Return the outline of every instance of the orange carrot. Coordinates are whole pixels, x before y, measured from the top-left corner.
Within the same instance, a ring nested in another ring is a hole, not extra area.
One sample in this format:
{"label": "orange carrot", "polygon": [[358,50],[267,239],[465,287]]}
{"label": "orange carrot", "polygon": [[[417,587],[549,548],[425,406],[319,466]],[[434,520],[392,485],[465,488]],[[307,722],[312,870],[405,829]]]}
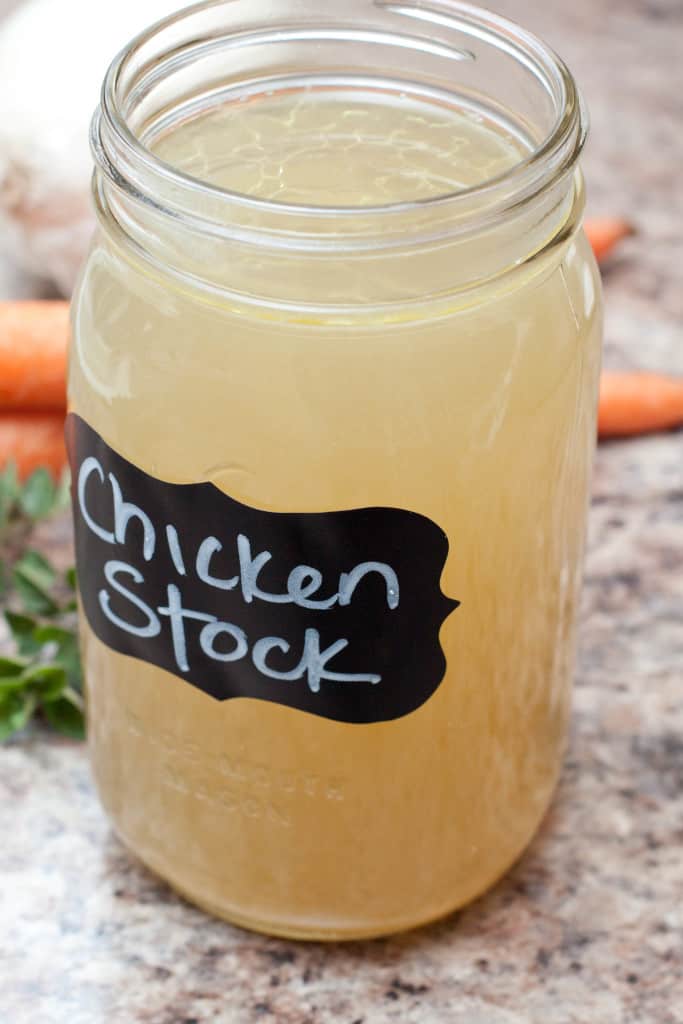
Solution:
{"label": "orange carrot", "polygon": [[584,229],[598,261],[604,260],[614,249],[621,240],[635,233],[635,229],[632,224],[622,218],[605,217],[601,218],[587,218],[584,223]]}
{"label": "orange carrot", "polygon": [[66,364],[69,327],[68,303],[63,301],[0,301],[0,412],[25,410],[60,411],[66,407]]}
{"label": "orange carrot", "polygon": [[64,413],[33,413],[0,413],[0,472],[11,461],[15,461],[20,479],[24,479],[39,467],[45,466],[57,480],[61,474],[66,464],[66,455],[64,439]]}
{"label": "orange carrot", "polygon": [[637,372],[604,372],[601,379],[598,424],[598,433],[601,438],[622,437],[665,430],[683,425],[683,379],[653,373]]}

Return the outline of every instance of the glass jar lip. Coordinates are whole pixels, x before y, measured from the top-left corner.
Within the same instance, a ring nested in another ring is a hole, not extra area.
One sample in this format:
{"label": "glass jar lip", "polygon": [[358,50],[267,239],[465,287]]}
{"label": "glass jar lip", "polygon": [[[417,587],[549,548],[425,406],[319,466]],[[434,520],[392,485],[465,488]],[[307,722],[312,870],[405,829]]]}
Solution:
{"label": "glass jar lip", "polygon": [[[571,72],[561,58],[537,36],[508,19],[462,0],[431,0],[426,4],[417,0],[373,0],[375,6],[422,19],[464,26],[469,33],[487,39],[528,67],[531,72],[542,77],[558,112],[552,127],[530,153],[501,174],[471,186],[428,197],[374,205],[341,206],[287,203],[226,189],[186,173],[161,159],[132,132],[121,109],[120,83],[128,62],[158,35],[205,10],[233,5],[234,0],[202,0],[159,20],[137,35],[113,60],[103,82],[100,104],[93,120],[91,140],[97,164],[117,187],[146,200],[143,188],[126,178],[108,157],[106,137],[112,138],[116,149],[138,181],[147,173],[190,202],[179,202],[177,211],[169,201],[165,211],[173,215],[193,210],[192,197],[203,196],[238,209],[288,217],[343,220],[356,217],[385,219],[394,215],[447,210],[456,215],[481,200],[487,208],[506,209],[536,195],[562,175],[572,169],[585,143],[588,127],[586,109]],[[163,212],[164,204],[153,200],[153,205]]]}

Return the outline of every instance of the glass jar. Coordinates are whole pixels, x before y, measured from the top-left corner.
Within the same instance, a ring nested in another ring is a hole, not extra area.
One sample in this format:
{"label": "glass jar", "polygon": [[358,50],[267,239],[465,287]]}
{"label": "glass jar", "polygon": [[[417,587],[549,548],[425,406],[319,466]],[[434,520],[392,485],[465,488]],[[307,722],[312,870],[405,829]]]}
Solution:
{"label": "glass jar", "polygon": [[74,300],[69,425],[92,763],[101,799],[123,843],[190,900],[233,922],[278,935],[324,939],[376,936],[443,916],[491,886],[524,850],[542,819],[558,776],[567,726],[588,488],[594,442],[601,325],[599,279],[580,224],[584,196],[577,161],[585,137],[585,118],[573,79],[560,60],[533,36],[492,14],[452,0],[356,0],[322,6],[314,0],[215,0],[179,13],[140,36],[110,67],[94,124],[94,193],[100,227]]}

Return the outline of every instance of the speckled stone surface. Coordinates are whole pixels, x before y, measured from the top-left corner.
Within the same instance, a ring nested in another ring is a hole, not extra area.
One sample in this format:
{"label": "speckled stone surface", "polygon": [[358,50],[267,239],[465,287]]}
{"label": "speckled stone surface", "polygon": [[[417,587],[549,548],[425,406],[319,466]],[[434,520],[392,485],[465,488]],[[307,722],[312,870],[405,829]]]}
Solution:
{"label": "speckled stone surface", "polygon": [[[445,923],[390,940],[343,946],[300,945],[254,936],[209,919],[184,903],[130,858],[113,837],[93,795],[84,748],[36,733],[0,749],[0,1018],[4,1024],[390,1024],[675,1024],[683,1021],[683,433],[600,447],[596,468],[572,742],[557,797],[537,839],[514,871],[488,895]],[[574,67],[592,109],[593,135],[585,162],[592,212],[628,212],[640,230],[606,273],[608,307],[606,359],[611,364],[683,369],[683,187],[683,91],[680,87],[683,8],[679,0],[576,0],[567,6],[539,0],[509,0],[496,6],[544,34]],[[63,525],[46,541],[68,557],[68,531]]]}

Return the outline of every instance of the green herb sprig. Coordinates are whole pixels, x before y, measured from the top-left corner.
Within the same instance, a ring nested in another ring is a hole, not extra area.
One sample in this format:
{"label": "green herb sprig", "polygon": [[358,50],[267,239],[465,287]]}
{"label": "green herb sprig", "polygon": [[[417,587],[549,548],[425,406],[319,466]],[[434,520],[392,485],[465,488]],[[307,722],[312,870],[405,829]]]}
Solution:
{"label": "green herb sprig", "polygon": [[76,586],[75,569],[60,574],[45,556],[31,547],[32,536],[38,523],[66,507],[69,501],[69,481],[67,473],[57,485],[47,470],[38,469],[23,484],[19,481],[14,465],[10,464],[0,475],[0,601],[5,609],[4,616],[13,641],[14,651],[10,657],[0,656],[0,741],[8,739],[38,716],[59,732],[75,738],[82,738],[84,734],[82,679],[76,629]]}

